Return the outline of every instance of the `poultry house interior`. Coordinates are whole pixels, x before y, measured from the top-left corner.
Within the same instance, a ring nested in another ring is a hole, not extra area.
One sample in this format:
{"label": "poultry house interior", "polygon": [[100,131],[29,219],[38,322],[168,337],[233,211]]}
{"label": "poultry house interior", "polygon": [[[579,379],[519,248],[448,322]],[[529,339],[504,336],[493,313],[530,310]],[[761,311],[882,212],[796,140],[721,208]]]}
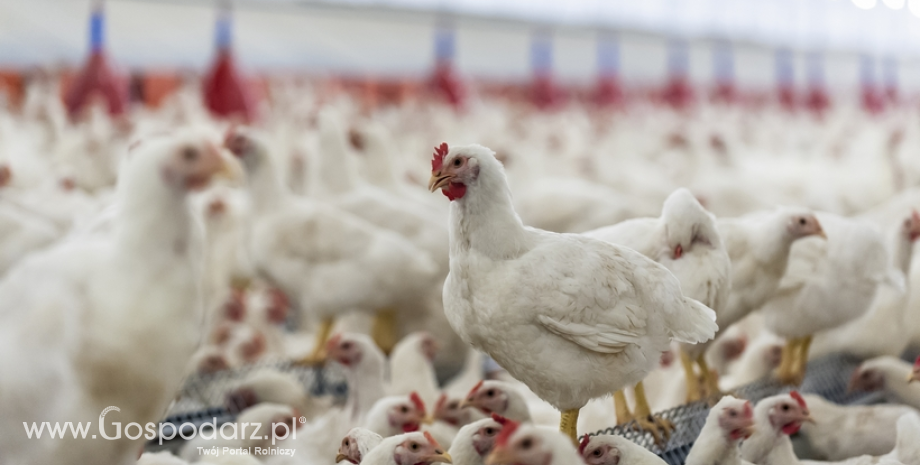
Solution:
{"label": "poultry house interior", "polygon": [[920,0],[770,0],[743,6],[734,0],[567,1],[379,0],[0,0],[0,465],[62,464],[137,465],[433,465],[777,465],[816,463],[920,465],[920,260],[914,262],[920,222]]}

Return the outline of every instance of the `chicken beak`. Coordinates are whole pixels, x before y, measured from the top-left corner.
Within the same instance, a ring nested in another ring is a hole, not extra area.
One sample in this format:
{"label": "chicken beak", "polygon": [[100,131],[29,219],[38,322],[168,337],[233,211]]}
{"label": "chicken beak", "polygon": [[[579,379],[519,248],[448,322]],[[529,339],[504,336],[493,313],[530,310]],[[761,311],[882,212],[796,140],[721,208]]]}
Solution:
{"label": "chicken beak", "polygon": [[488,455],[485,460],[485,465],[509,465],[515,463],[516,457],[512,451],[504,447],[500,447],[493,450],[493,452]]}
{"label": "chicken beak", "polygon": [[235,185],[244,179],[244,173],[242,167],[235,157],[229,156],[226,151],[219,151],[220,165],[214,177],[225,179],[230,181]]}
{"label": "chicken beak", "polygon": [[435,419],[433,415],[429,416],[426,416],[421,419],[421,423],[423,424],[430,425],[434,423]]}
{"label": "chicken beak", "polygon": [[810,414],[811,413],[806,413],[803,419],[802,420],[803,423],[807,423],[816,424],[815,420],[814,420]]}
{"label": "chicken beak", "polygon": [[916,381],[920,381],[920,372],[916,371],[912,371],[908,376],[907,379],[907,383],[909,384]]}
{"label": "chicken beak", "polygon": [[335,462],[335,463],[339,463],[347,459],[347,456],[345,454],[339,453],[336,455]]}
{"label": "chicken beak", "polygon": [[824,230],[822,228],[817,234],[817,236],[827,240],[827,236]]}
{"label": "chicken beak", "polygon": [[430,192],[434,192],[435,190],[443,187],[448,185],[453,176],[451,175],[441,175],[440,171],[432,174],[429,181],[428,187]]}
{"label": "chicken beak", "polygon": [[471,399],[464,399],[462,400],[461,400],[458,406],[459,409],[464,409],[468,407],[473,407],[474,405]]}
{"label": "chicken beak", "polygon": [[434,454],[426,458],[429,463],[441,463],[452,464],[452,458],[449,453],[445,452]]}
{"label": "chicken beak", "polygon": [[756,428],[752,425],[748,426],[746,426],[741,429],[743,437],[746,439],[750,438],[756,431]]}

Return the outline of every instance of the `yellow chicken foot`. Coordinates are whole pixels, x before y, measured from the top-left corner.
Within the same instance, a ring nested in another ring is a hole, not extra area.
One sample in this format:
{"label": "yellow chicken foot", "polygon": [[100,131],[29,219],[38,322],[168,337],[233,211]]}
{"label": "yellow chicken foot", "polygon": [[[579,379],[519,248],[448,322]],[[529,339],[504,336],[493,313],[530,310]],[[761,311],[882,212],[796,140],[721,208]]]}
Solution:
{"label": "yellow chicken foot", "polygon": [[643,383],[639,382],[634,389],[636,400],[635,415],[637,428],[643,431],[650,432],[659,448],[663,449],[674,428],[673,423],[666,419],[656,416],[651,413],[644,389]]}
{"label": "yellow chicken foot", "polygon": [[699,380],[694,370],[693,362],[689,355],[684,350],[680,350],[680,356],[685,376],[687,391],[686,402],[689,403],[698,401],[702,399]]}
{"label": "yellow chicken foot", "polygon": [[560,431],[568,436],[572,441],[575,447],[578,447],[577,424],[579,413],[579,409],[574,409],[561,412],[560,425]]}
{"label": "yellow chicken foot", "polygon": [[621,425],[628,423],[634,420],[632,413],[630,412],[624,390],[614,392],[613,398],[616,414],[616,424]]}
{"label": "yellow chicken foot", "polygon": [[325,361],[326,355],[326,344],[331,334],[334,323],[334,318],[324,318],[321,322],[315,337],[314,349],[311,354],[301,359],[295,361],[293,365],[308,366],[313,366],[321,364]]}
{"label": "yellow chicken foot", "polygon": [[395,309],[382,309],[377,312],[374,321],[371,333],[372,337],[380,349],[387,355],[391,353],[398,341],[397,315]]}

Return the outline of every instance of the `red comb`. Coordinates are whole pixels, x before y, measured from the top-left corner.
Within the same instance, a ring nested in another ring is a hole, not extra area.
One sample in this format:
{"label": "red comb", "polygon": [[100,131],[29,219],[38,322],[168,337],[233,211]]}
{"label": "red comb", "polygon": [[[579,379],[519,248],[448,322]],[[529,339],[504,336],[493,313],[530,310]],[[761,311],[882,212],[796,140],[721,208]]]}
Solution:
{"label": "red comb", "polygon": [[423,417],[426,412],[426,408],[423,400],[422,400],[417,392],[413,391],[409,396],[410,400],[421,414]]}
{"label": "red comb", "polygon": [[329,339],[327,341],[326,345],[327,351],[337,346],[340,342],[342,338],[343,337],[341,333],[337,333]]}
{"label": "red comb", "polygon": [[495,413],[491,413],[491,418],[496,422],[503,426],[508,424],[513,421],[511,420]]}
{"label": "red comb", "polygon": [[920,368],[920,356],[918,356],[914,363],[914,368]]}
{"label": "red comb", "polygon": [[469,398],[476,394],[483,384],[485,380],[480,380],[469,392],[466,397]]}
{"label": "red comb", "polygon": [[447,143],[443,142],[438,146],[434,148],[434,153],[432,161],[432,171],[434,172],[439,171],[442,167],[444,157],[446,156],[449,150]]}
{"label": "red comb", "polygon": [[752,417],[753,415],[753,411],[752,406],[750,401],[746,401],[744,405],[744,415],[747,417]]}
{"label": "red comb", "polygon": [[791,391],[789,394],[798,404],[802,409],[807,409],[807,405],[804,399],[798,391]]}
{"label": "red comb", "polygon": [[503,428],[502,430],[496,439],[496,445],[501,446],[506,446],[511,436],[515,433],[517,429],[520,425],[519,423],[511,420],[507,420],[507,423],[503,424]]}
{"label": "red comb", "polygon": [[441,447],[439,444],[430,433],[431,432],[425,431],[423,434],[431,446],[432,446],[436,449],[441,449]]}
{"label": "red comb", "polygon": [[585,451],[585,450],[589,443],[591,438],[587,435],[585,435],[580,442],[580,443],[578,448],[579,454],[583,455]]}

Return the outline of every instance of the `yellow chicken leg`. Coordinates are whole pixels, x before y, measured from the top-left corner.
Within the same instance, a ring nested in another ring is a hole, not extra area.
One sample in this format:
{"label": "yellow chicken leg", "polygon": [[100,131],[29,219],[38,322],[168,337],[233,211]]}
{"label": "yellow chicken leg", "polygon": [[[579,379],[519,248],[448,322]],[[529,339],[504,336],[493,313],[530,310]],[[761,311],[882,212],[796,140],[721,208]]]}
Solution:
{"label": "yellow chicken leg", "polygon": [[793,373],[796,385],[800,385],[804,380],[807,371],[808,355],[813,336],[809,335],[799,340],[797,346],[796,361],[794,367]]}
{"label": "yellow chicken leg", "polygon": [[326,355],[326,343],[331,335],[334,322],[334,318],[326,318],[321,321],[315,337],[314,349],[310,355],[294,362],[294,365],[304,365],[311,366],[321,364],[325,361]]}
{"label": "yellow chicken leg", "polygon": [[686,402],[689,403],[698,401],[702,399],[699,382],[696,374],[694,370],[693,362],[689,355],[684,350],[680,350],[680,356],[685,376],[687,391]]}
{"label": "yellow chicken leg", "polygon": [[670,421],[652,414],[645,394],[643,382],[639,382],[634,389],[636,401],[635,413],[636,425],[640,430],[649,432],[653,437],[657,445],[663,449],[675,426]]}
{"label": "yellow chicken leg", "polygon": [[700,354],[697,359],[696,362],[700,369],[701,374],[706,392],[706,397],[711,398],[720,398],[724,395],[719,388],[718,383],[718,377],[709,369],[708,364],[705,359],[705,354]]}
{"label": "yellow chicken leg", "polygon": [[380,349],[387,355],[391,353],[398,341],[398,332],[396,316],[396,309],[380,309],[376,314],[371,332],[372,337]]}
{"label": "yellow chicken leg", "polygon": [[782,384],[789,385],[794,383],[793,372],[797,354],[796,352],[798,340],[797,339],[789,338],[782,350],[780,364],[776,372],[776,377]]}
{"label": "yellow chicken leg", "polygon": [[560,431],[568,436],[576,447],[578,447],[577,424],[579,413],[579,409],[573,409],[561,412],[560,425]]}
{"label": "yellow chicken leg", "polygon": [[613,398],[616,414],[616,421],[619,426],[630,422],[634,420],[634,418],[629,408],[624,390],[614,392]]}

